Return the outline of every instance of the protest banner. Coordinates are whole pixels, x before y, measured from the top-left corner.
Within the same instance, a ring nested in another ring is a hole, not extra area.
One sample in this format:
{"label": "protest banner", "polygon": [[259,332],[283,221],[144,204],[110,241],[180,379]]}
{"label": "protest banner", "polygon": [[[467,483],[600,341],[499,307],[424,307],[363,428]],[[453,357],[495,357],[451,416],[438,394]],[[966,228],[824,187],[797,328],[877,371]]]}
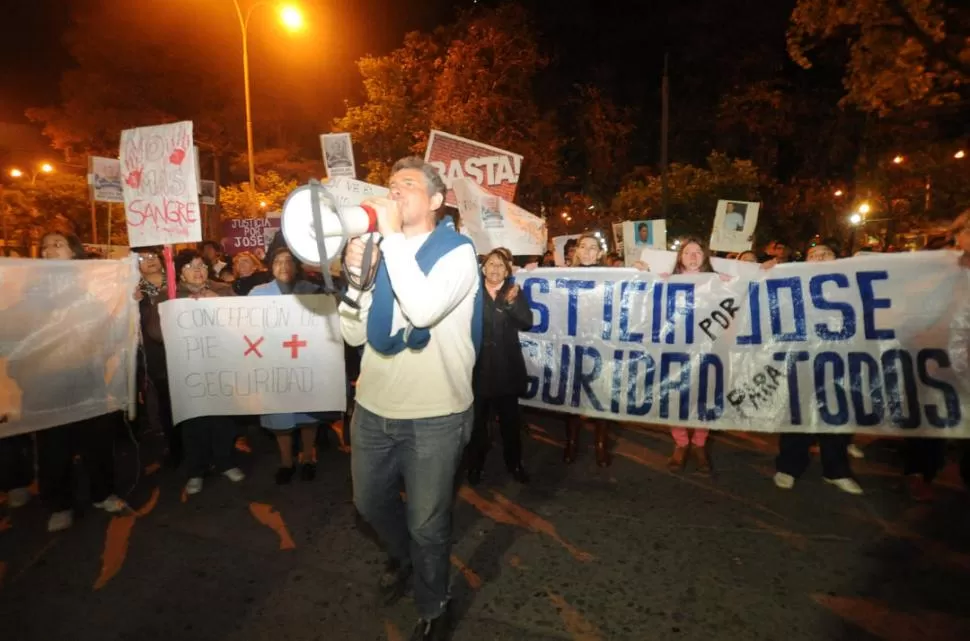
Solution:
{"label": "protest banner", "polygon": [[120,158],[129,242],[133,247],[197,242],[202,240],[195,153],[192,146],[193,126],[190,121],[124,130],[121,135]]}
{"label": "protest banner", "polygon": [[24,259],[0,259],[0,432],[0,438],[67,424],[119,410],[133,411],[135,395],[134,378],[139,335],[138,306],[132,295],[139,278],[136,257],[128,257],[123,260],[74,261],[51,261]]}
{"label": "protest banner", "polygon": [[346,381],[344,365],[344,344],[341,336],[335,299],[331,295],[236,297],[172,300],[162,303],[159,308],[166,353],[173,415],[176,422],[205,415],[249,415],[278,413],[332,411],[341,412],[346,409]]}
{"label": "protest banner", "polygon": [[466,178],[455,181],[453,186],[460,215],[461,233],[472,239],[478,254],[486,254],[494,249],[501,247],[509,249],[514,256],[542,256],[545,252],[547,244],[547,228],[544,220],[519,207],[483,190],[474,182]]}
{"label": "protest banner", "polygon": [[457,207],[457,201],[453,188],[454,182],[461,179],[469,178],[479,185],[486,191],[508,202],[513,202],[521,169],[523,156],[488,145],[436,130],[431,130],[424,160],[437,168],[448,189],[446,197],[446,204]]}
{"label": "protest banner", "polygon": [[351,133],[338,133],[336,134],[325,134],[320,136],[326,174],[328,178],[343,177],[356,179],[356,170],[351,137]]}
{"label": "protest banner", "polygon": [[521,338],[529,379],[524,405],[615,420],[761,432],[862,433],[897,436],[970,437],[970,362],[970,272],[958,266],[958,253],[943,251],[779,266],[752,279],[724,279],[714,274],[661,278],[641,272],[609,268],[541,269],[515,275],[533,310],[535,326]]}
{"label": "protest banner", "polygon": [[265,249],[268,245],[267,236],[270,240],[280,228],[280,221],[279,217],[273,218],[268,217],[264,218],[223,220],[222,225],[222,243],[224,251],[228,254],[234,255],[243,251],[253,251],[258,248]]}
{"label": "protest banner", "polygon": [[119,159],[88,156],[88,179],[90,199],[96,202],[124,203],[120,165]]}
{"label": "protest banner", "polygon": [[628,249],[625,255],[625,266],[632,266],[639,258],[640,250],[644,248],[653,248],[665,250],[667,246],[666,229],[666,220],[649,220],[627,221],[623,222],[623,243]]}
{"label": "protest banner", "polygon": [[217,202],[218,187],[216,181],[212,180],[200,180],[200,203],[206,205],[215,205]]}
{"label": "protest banner", "polygon": [[710,244],[711,251],[742,252],[751,250],[757,223],[760,203],[728,200],[719,200],[716,209]]}

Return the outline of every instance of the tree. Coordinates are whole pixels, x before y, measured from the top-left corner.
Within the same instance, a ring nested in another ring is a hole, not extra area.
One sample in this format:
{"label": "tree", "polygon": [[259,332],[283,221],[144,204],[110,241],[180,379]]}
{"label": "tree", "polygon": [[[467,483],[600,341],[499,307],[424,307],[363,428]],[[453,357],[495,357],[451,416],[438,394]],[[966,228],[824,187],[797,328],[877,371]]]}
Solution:
{"label": "tree", "polygon": [[255,192],[247,188],[246,183],[232,185],[220,188],[219,200],[223,219],[246,219],[263,217],[269,212],[280,211],[288,195],[299,185],[296,180],[286,180],[274,171],[269,171],[263,174],[256,174],[256,188]]}
{"label": "tree", "polygon": [[582,153],[582,189],[601,205],[607,204],[619,188],[622,177],[631,169],[631,137],[636,128],[635,122],[636,112],[632,109],[619,106],[600,88],[590,84],[576,87],[577,96],[574,100],[578,109],[577,132]]}
{"label": "tree", "polygon": [[87,184],[84,177],[62,173],[39,176],[35,185],[27,184],[18,189],[4,189],[0,194],[0,212],[3,216],[4,239],[14,245],[29,246],[45,232],[56,231],[75,234],[83,240],[91,238],[90,209]]}
{"label": "tree", "polygon": [[845,0],[841,2],[826,0],[798,0],[793,12],[788,33],[788,51],[793,60],[806,69],[813,65],[809,57],[825,40],[848,42],[848,58],[843,81],[847,92],[844,100],[863,109],[885,115],[897,109],[912,109],[958,102],[967,97],[967,85],[970,80],[970,6],[962,0]]}
{"label": "tree", "polygon": [[525,156],[517,194],[526,207],[539,203],[560,180],[559,153],[561,145],[553,114],[542,113],[533,97],[536,78],[549,62],[541,54],[526,11],[515,5],[504,5],[498,8],[464,13],[455,24],[430,34],[408,33],[402,47],[383,57],[366,57],[357,63],[364,81],[365,101],[361,105],[348,106],[346,115],[335,120],[335,130],[350,132],[362,151],[369,182],[385,182],[391,164],[405,154],[422,153],[430,129],[437,129],[484,142]]}
{"label": "tree", "polygon": [[[687,164],[671,163],[668,174],[670,201],[670,213],[667,220],[668,236],[694,235],[705,238],[710,236],[716,204],[719,199],[735,199],[745,201],[759,201],[762,187],[757,167],[751,161],[732,159],[715,152],[707,158],[707,169]],[[650,176],[642,180],[633,180],[624,186],[613,201],[612,210],[626,220],[659,218],[662,204],[662,189],[660,176]]]}

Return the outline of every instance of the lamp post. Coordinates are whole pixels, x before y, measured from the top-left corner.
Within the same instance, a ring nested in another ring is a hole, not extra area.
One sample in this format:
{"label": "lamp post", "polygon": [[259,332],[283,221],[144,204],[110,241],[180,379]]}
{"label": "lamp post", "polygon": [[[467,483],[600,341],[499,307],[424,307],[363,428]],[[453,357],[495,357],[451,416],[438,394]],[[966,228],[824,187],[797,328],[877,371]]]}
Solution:
{"label": "lamp post", "polygon": [[[253,143],[253,134],[251,106],[248,48],[248,25],[254,10],[261,5],[272,4],[266,0],[258,1],[250,5],[244,16],[238,0],[233,0],[241,31],[244,80],[244,90],[246,117],[247,148],[250,189],[255,190]],[[283,5],[280,9],[280,20],[289,31],[297,31],[303,27],[302,15],[296,7]]]}

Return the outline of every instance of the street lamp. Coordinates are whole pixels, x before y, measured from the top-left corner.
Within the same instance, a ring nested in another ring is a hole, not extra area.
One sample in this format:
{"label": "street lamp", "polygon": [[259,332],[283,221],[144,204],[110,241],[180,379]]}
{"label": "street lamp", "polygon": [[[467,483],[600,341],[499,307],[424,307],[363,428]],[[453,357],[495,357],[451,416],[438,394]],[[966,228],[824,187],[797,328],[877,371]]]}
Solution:
{"label": "street lamp", "polygon": [[[36,184],[37,175],[41,173],[48,174],[54,172],[54,166],[46,162],[39,165],[31,174],[31,184],[32,186]],[[25,173],[19,168],[12,168],[8,174],[13,178],[18,179],[24,177]]]}
{"label": "street lamp", "polygon": [[864,202],[859,205],[858,209],[858,213],[863,215],[868,214],[871,210],[871,206],[866,202]]}
{"label": "street lamp", "polygon": [[859,225],[862,221],[862,215],[857,212],[852,214],[849,218],[849,222],[854,226]]}
{"label": "street lamp", "polygon": [[903,163],[905,159],[902,155],[897,155],[893,158],[892,162],[898,165]]}
{"label": "street lamp", "polygon": [[837,197],[842,197],[844,194],[843,190],[839,189],[838,189],[834,192],[834,196]]}
{"label": "street lamp", "polygon": [[[257,7],[272,3],[266,0],[257,1],[250,6],[244,15],[237,0],[233,1],[241,29],[244,79],[244,88],[247,134],[247,147],[249,178],[250,188],[255,190],[255,182],[251,104],[248,50],[248,25],[253,12]],[[302,29],[304,23],[302,13],[294,5],[285,5],[280,8],[280,21],[289,31],[296,31]]]}
{"label": "street lamp", "polygon": [[966,157],[965,151],[961,149],[956,152],[955,153],[953,157],[956,159],[962,159]]}

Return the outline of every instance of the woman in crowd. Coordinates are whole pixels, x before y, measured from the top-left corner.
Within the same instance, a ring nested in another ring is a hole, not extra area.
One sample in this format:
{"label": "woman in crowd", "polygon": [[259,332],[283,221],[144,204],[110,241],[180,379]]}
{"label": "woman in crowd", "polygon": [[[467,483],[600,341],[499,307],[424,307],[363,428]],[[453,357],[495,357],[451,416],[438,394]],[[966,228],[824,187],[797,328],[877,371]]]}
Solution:
{"label": "woman in crowd", "polygon": [[[302,453],[301,478],[305,481],[312,481],[315,477],[314,447],[319,421],[312,416],[305,414],[278,413],[262,415],[260,419],[261,425],[275,434],[280,453],[281,464],[275,475],[276,483],[280,485],[289,484],[295,472],[293,433],[299,429]],[[283,246],[275,249],[270,256],[271,271],[273,280],[268,283],[254,287],[250,292],[249,296],[274,296],[290,294],[296,295],[317,293],[320,289],[304,279],[300,264],[295,260],[288,248]]]}
{"label": "woman in crowd", "polygon": [[[846,493],[858,495],[864,492],[851,474],[848,451],[852,434],[833,434],[789,433],[781,433],[779,440],[779,454],[776,460],[776,473],[773,478],[775,485],[782,489],[792,489],[795,481],[807,468],[810,462],[810,450],[813,443],[817,440],[819,447],[824,479]],[[821,243],[807,249],[806,263],[830,261],[837,259],[837,250],[827,244]]]}
{"label": "woman in crowd", "polygon": [[[567,424],[567,439],[564,451],[564,462],[573,463],[577,457],[579,435],[584,421],[593,425],[595,437],[595,449],[597,465],[604,468],[611,464],[608,448],[608,439],[609,429],[607,421],[600,419],[589,419],[585,417],[570,415]],[[576,241],[575,248],[570,265],[574,267],[594,267],[601,266],[601,258],[602,252],[599,239],[593,234],[587,233],[580,236]]]}
{"label": "woman in crowd", "polygon": [[[203,486],[203,479],[210,466],[233,482],[241,482],[245,477],[244,473],[232,463],[236,430],[234,422],[226,416],[202,416],[182,421],[178,427],[181,432],[188,475],[188,481],[185,487],[186,494],[193,495],[199,493]],[[175,275],[178,279],[176,297],[199,299],[233,295],[228,286],[209,279],[209,266],[203,256],[196,250],[182,250],[174,259]],[[148,311],[153,316],[147,321],[151,335],[161,341],[160,324],[156,306]],[[167,299],[167,291],[160,291],[160,300]]]}
{"label": "woman in crowd", "polygon": [[[90,482],[90,496],[95,507],[111,513],[118,513],[128,508],[125,502],[115,494],[114,436],[121,416],[116,412],[43,430],[37,432],[38,464],[38,477],[41,498],[51,511],[47,529],[52,532],[68,529],[73,523],[73,509],[75,502],[73,475],[75,457],[79,457]],[[64,360],[71,360],[66,353],[58,362],[58,371],[51,371],[44,379],[43,385],[24,385],[22,403],[24,407],[49,405],[49,399],[54,398],[63,406],[81,403],[86,399],[76,398],[78,387],[76,383],[78,377],[104,380],[103,365],[93,366],[79,361],[78,367],[72,367]],[[41,258],[48,260],[70,260],[83,259],[86,253],[78,237],[69,234],[50,232],[41,238]],[[44,399],[31,400],[32,396],[43,394]],[[82,283],[72,283],[66,287],[80,287]],[[92,300],[90,305],[101,305],[100,301]],[[64,328],[55,328],[59,333]]]}
{"label": "woman in crowd", "polygon": [[181,435],[173,424],[164,345],[160,334],[155,334],[148,321],[157,316],[156,307],[162,298],[162,293],[167,289],[167,279],[162,265],[160,248],[147,247],[137,249],[141,278],[135,295],[139,303],[142,331],[142,343],[145,357],[143,363],[139,360],[139,366],[144,368],[140,388],[147,408],[147,399],[153,394],[158,413],[157,417],[165,436],[167,448],[166,462],[173,467],[177,467],[181,464],[183,450]]}
{"label": "woman in crowd", "polygon": [[252,253],[247,251],[238,254],[234,257],[232,263],[235,279],[232,283],[232,289],[235,294],[241,296],[248,295],[255,286],[265,284],[272,280],[272,275],[266,271],[262,269],[262,261]]}
{"label": "woman in crowd", "polygon": [[532,324],[532,312],[518,285],[511,281],[512,266],[508,250],[499,247],[485,257],[483,271],[485,292],[482,348],[474,372],[475,412],[474,430],[468,449],[469,466],[468,479],[472,486],[480,482],[489,445],[488,422],[497,413],[502,436],[505,466],[512,476],[519,483],[527,483],[529,478],[522,464],[522,446],[521,439],[522,419],[518,401],[526,386],[526,370],[518,333],[529,329]]}

